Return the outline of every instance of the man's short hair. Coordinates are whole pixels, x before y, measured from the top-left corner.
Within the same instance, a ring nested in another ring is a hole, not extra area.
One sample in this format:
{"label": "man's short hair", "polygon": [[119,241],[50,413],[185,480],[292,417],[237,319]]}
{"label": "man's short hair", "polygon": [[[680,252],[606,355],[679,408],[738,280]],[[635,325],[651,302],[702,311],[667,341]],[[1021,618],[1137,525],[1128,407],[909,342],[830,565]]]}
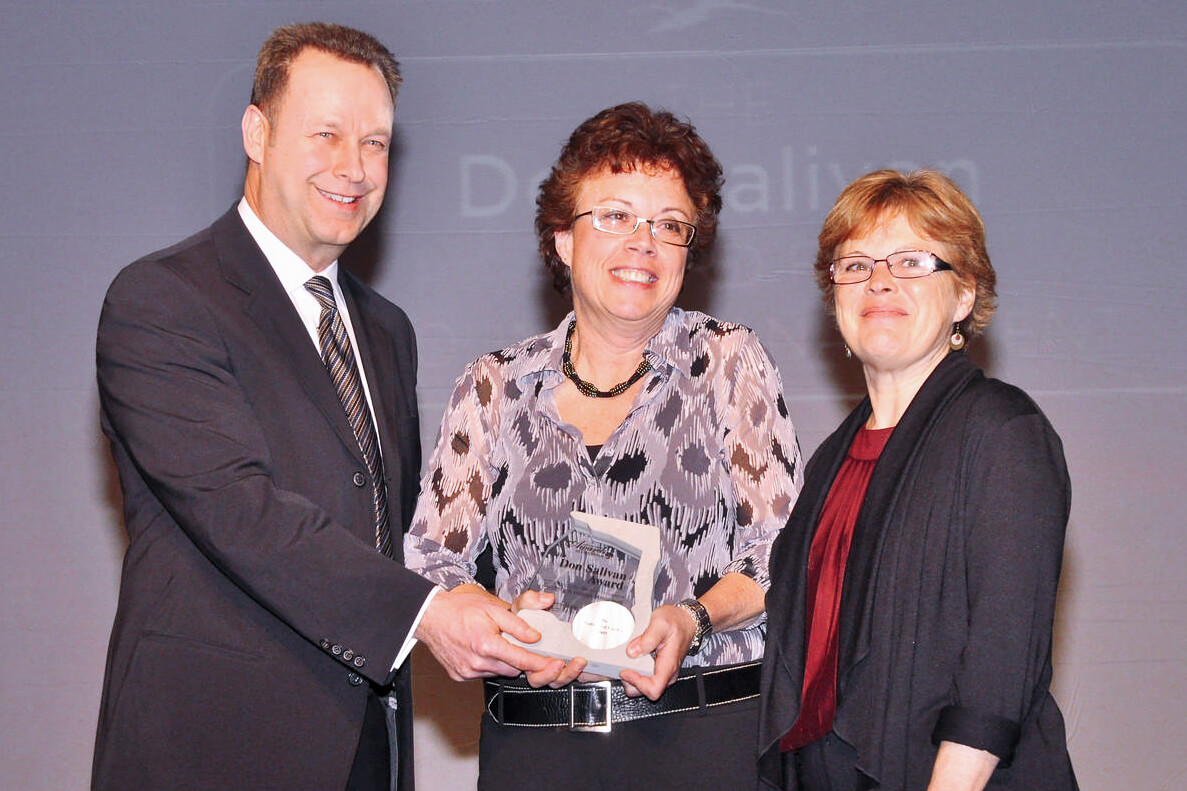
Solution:
{"label": "man's short hair", "polygon": [[373,36],[353,28],[321,22],[288,25],[276,29],[263,44],[258,56],[250,102],[257,107],[271,120],[278,101],[286,88],[292,63],[303,50],[310,48],[318,49],[347,61],[375,67],[380,71],[387,85],[394,106],[402,79],[397,61],[391,52]]}

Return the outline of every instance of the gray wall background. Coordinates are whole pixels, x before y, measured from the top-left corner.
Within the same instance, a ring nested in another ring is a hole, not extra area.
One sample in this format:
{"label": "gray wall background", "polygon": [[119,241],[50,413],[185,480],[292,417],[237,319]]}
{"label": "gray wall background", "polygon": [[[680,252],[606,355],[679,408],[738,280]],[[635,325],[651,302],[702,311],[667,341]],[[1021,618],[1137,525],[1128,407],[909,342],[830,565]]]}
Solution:
{"label": "gray wall background", "polygon": [[[1000,279],[1001,310],[975,355],[993,374],[1023,386],[1040,401],[1064,439],[1075,490],[1057,632],[1056,693],[1067,719],[1072,754],[1085,789],[1179,789],[1187,780],[1182,758],[1187,706],[1187,589],[1182,572],[1186,361],[1184,305],[1187,7],[1182,2],[872,2],[681,0],[562,3],[537,0],[98,2],[0,2],[0,273],[0,788],[57,790],[86,788],[106,642],[115,604],[124,539],[117,491],[97,422],[92,340],[104,289],[121,265],[205,226],[239,197],[243,162],[238,129],[258,45],[276,24],[319,18],[365,27],[389,44],[402,60],[407,83],[397,107],[398,148],[387,206],[358,256],[372,284],[409,311],[420,333],[422,436],[430,448],[451,382],[471,357],[552,326],[560,314],[535,256],[531,228],[534,188],[574,125],[606,105],[637,98],[691,117],[727,168],[726,204],[715,266],[692,276],[682,303],[755,327],[781,367],[805,453],[836,425],[862,387],[821,310],[809,273],[819,222],[842,185],[875,166],[938,166],[956,177],[983,210]],[[418,773],[427,790],[473,787],[479,690],[449,682],[423,653],[418,662]]]}

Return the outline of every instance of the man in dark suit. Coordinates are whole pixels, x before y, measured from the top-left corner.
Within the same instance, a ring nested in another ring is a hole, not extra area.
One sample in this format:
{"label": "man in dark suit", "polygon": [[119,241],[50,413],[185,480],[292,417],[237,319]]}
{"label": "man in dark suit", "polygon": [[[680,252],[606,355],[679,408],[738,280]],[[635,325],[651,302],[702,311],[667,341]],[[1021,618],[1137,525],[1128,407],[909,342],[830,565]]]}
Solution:
{"label": "man in dark suit", "polygon": [[390,52],[369,35],[336,25],[312,24],[277,29],[261,49],[252,98],[241,123],[248,163],[243,200],[205,231],[128,266],[110,286],[100,322],[96,355],[103,424],[120,477],[129,539],[99,718],[93,781],[94,789],[382,789],[412,786],[411,715],[406,653],[420,638],[455,679],[543,669],[549,661],[505,641],[501,631],[531,642],[539,634],[485,597],[440,591],[401,566],[401,535],[413,510],[420,462],[413,331],[405,313],[338,267],[338,257],[376,215],[385,193],[398,69]]}

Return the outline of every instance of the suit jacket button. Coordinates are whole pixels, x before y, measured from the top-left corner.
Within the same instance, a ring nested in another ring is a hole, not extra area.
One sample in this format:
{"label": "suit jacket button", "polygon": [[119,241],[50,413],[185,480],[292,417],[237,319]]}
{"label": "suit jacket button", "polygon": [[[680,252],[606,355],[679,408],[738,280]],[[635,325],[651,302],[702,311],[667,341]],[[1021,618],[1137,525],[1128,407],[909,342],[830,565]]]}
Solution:
{"label": "suit jacket button", "polygon": [[340,656],[344,648],[339,644],[333,644],[330,649],[332,654],[336,656]]}
{"label": "suit jacket button", "polygon": [[355,656],[353,660],[354,667],[361,668],[366,664],[366,659],[362,656]]}
{"label": "suit jacket button", "polygon": [[361,488],[366,484],[366,478],[362,472],[356,471],[353,476],[352,480],[354,485]]}
{"label": "suit jacket button", "polygon": [[324,650],[329,650],[331,645],[329,641],[325,639],[319,640],[319,646]]}
{"label": "suit jacket button", "polygon": [[348,649],[343,652],[342,656],[343,660],[349,662],[353,659],[355,655],[353,651]]}
{"label": "suit jacket button", "polygon": [[353,686],[360,686],[363,682],[363,678],[359,674],[351,672],[348,676],[348,683]]}

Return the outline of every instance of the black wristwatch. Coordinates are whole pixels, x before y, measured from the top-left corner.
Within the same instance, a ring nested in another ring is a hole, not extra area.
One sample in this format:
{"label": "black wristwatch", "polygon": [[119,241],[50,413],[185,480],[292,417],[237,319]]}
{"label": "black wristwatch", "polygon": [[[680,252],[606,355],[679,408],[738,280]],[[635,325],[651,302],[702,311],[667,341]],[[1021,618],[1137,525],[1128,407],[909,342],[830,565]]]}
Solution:
{"label": "black wristwatch", "polygon": [[711,619],[705,607],[695,598],[690,598],[679,602],[676,606],[686,610],[694,619],[696,623],[696,630],[687,652],[689,656],[696,655],[701,649],[705,640],[713,631]]}

